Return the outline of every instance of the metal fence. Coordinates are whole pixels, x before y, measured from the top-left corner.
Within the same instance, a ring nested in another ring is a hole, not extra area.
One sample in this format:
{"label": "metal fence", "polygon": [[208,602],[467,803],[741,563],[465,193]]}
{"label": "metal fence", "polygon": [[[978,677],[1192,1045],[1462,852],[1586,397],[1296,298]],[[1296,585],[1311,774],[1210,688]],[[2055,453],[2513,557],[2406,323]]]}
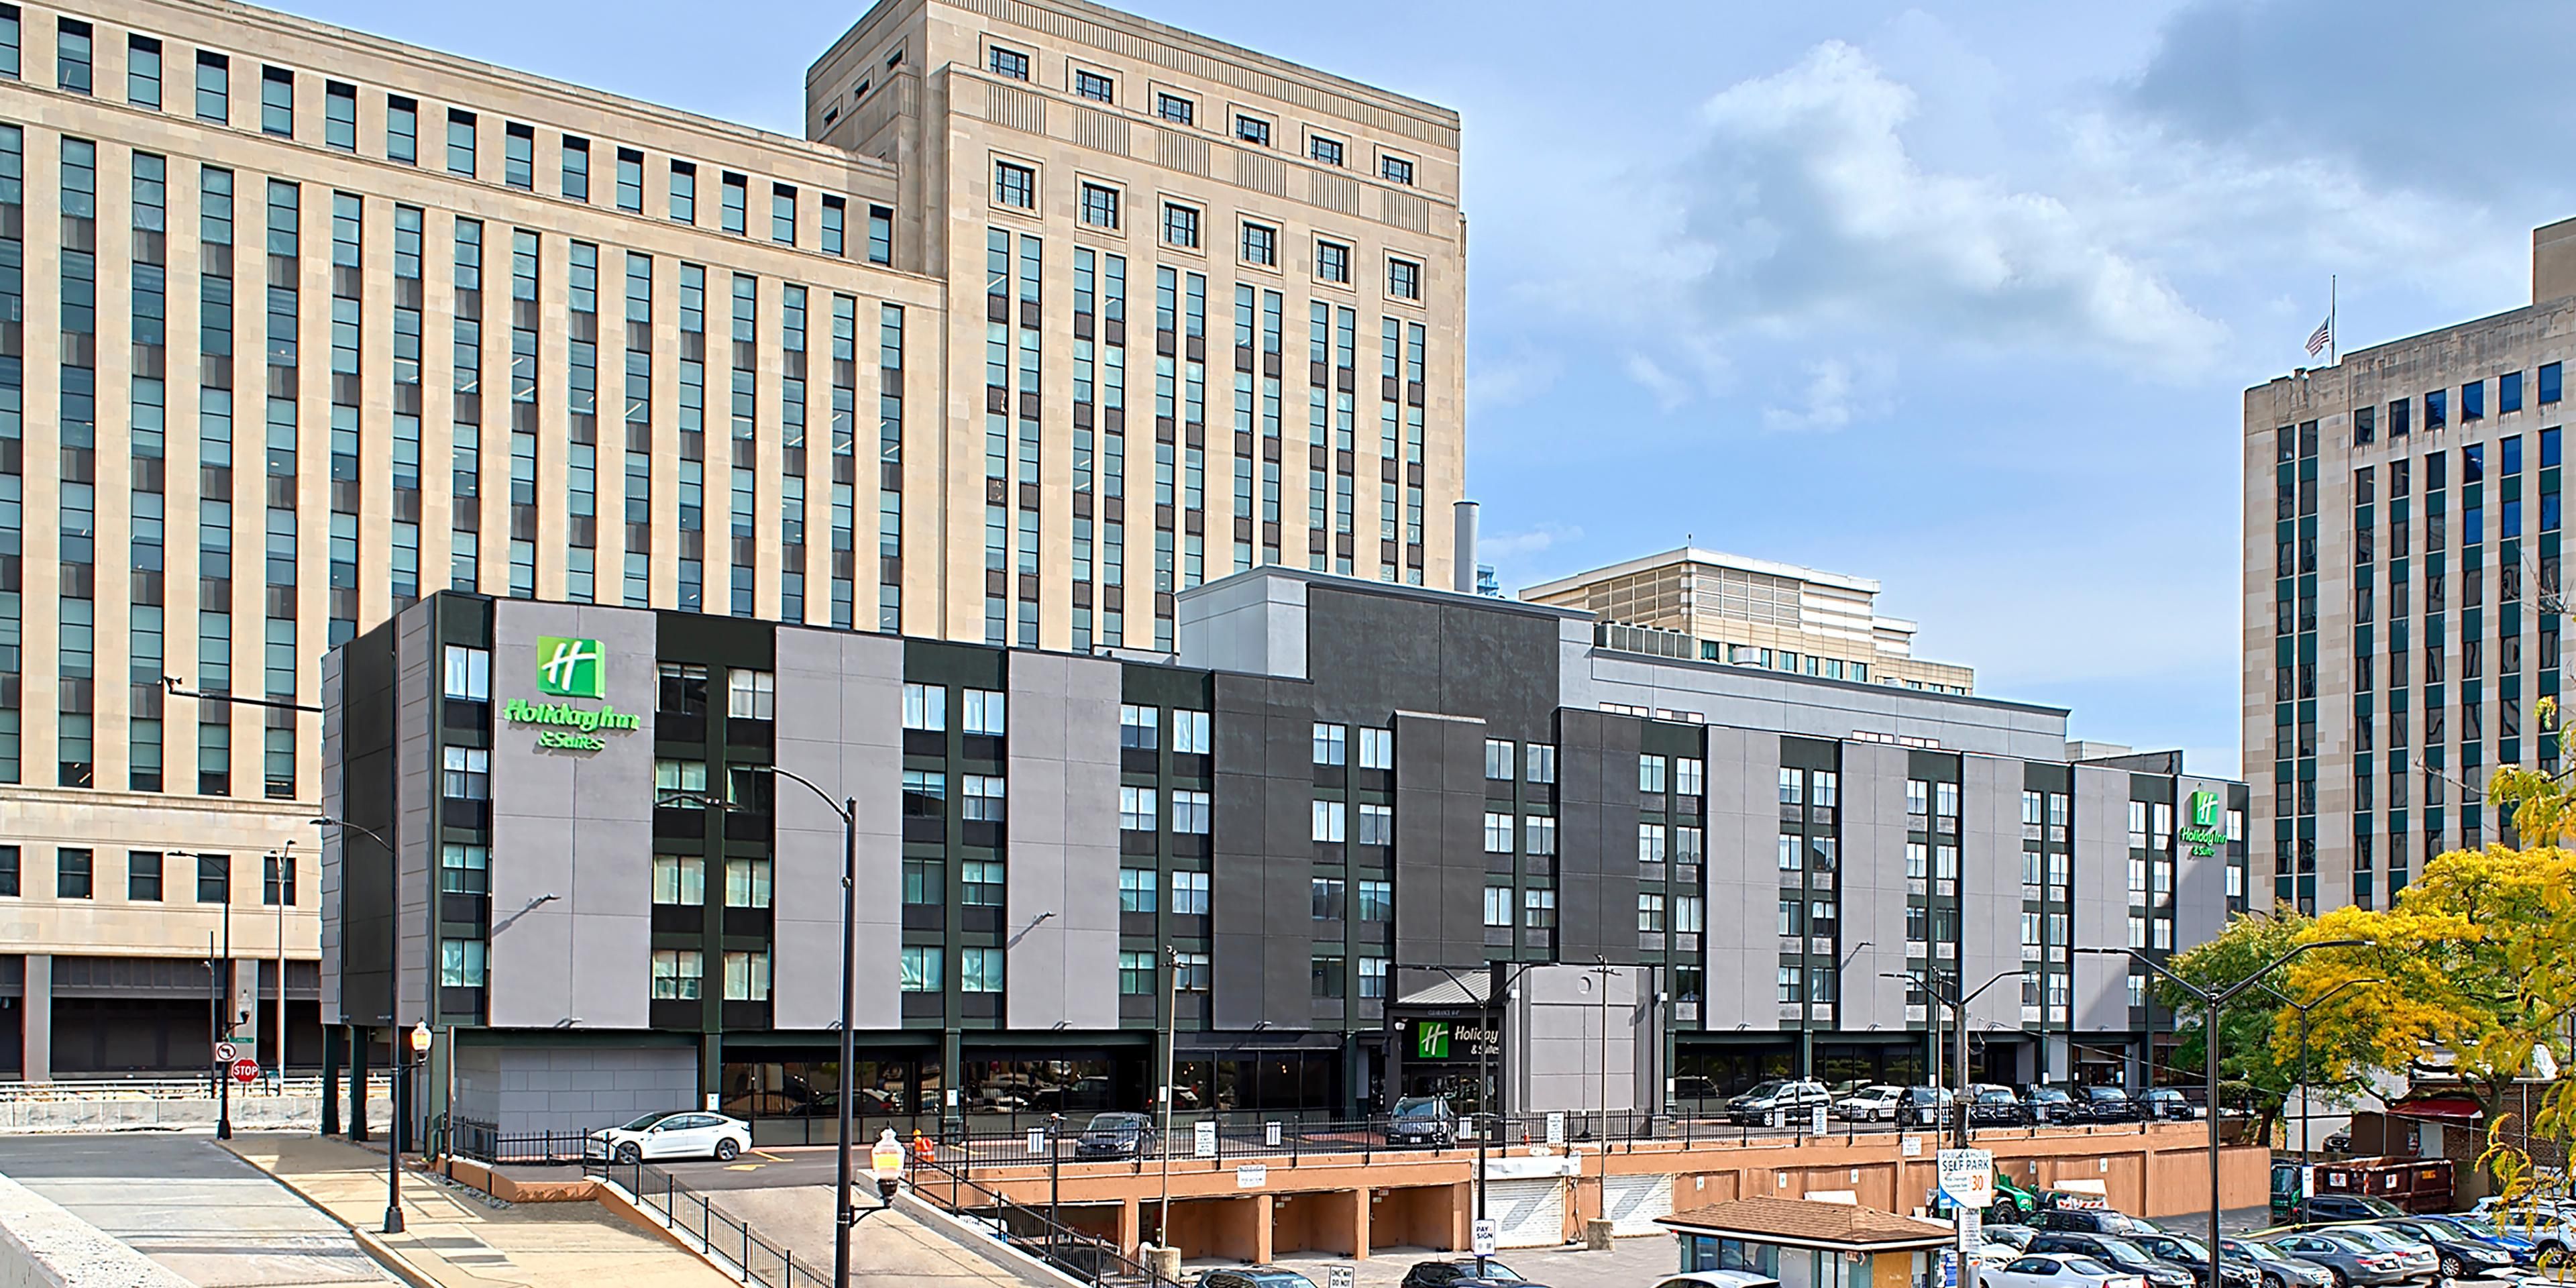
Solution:
{"label": "metal fence", "polygon": [[668,1173],[648,1164],[585,1160],[583,1172],[623,1189],[636,1203],[662,1216],[674,1230],[695,1241],[709,1257],[731,1268],[745,1282],[765,1288],[831,1288],[829,1262],[796,1262],[792,1251],[760,1237],[748,1224],[725,1214],[700,1193],[680,1183]]}
{"label": "metal fence", "polygon": [[584,1161],[587,1133],[578,1131],[555,1131],[503,1133],[496,1124],[466,1118],[440,1119],[431,1128],[432,1151],[491,1164],[546,1165],[578,1165]]}
{"label": "metal fence", "polygon": [[913,1195],[991,1233],[994,1237],[1072,1277],[1100,1288],[1180,1288],[1176,1282],[1158,1275],[1149,1265],[1125,1255],[1116,1243],[1051,1220],[1044,1209],[1011,1200],[970,1180],[960,1168],[916,1159],[910,1169]]}
{"label": "metal fence", "polygon": [[[43,1081],[0,1081],[0,1103],[25,1102],[103,1102],[206,1099],[215,1095],[212,1074],[185,1077],[111,1078]],[[231,1096],[321,1096],[324,1092],[324,1079],[310,1075],[283,1078],[265,1076],[248,1084],[233,1084]],[[379,1074],[367,1080],[371,1097],[389,1092],[391,1077]]]}

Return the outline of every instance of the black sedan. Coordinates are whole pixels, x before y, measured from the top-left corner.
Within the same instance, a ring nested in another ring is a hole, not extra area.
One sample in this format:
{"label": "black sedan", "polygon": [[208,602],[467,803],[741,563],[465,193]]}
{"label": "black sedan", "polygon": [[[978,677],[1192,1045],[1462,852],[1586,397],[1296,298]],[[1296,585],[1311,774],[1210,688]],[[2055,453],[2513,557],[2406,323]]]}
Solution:
{"label": "black sedan", "polygon": [[1110,1112],[1095,1114],[1074,1142],[1073,1154],[1076,1159],[1132,1159],[1149,1156],[1155,1147],[1157,1133],[1148,1115],[1135,1112]]}

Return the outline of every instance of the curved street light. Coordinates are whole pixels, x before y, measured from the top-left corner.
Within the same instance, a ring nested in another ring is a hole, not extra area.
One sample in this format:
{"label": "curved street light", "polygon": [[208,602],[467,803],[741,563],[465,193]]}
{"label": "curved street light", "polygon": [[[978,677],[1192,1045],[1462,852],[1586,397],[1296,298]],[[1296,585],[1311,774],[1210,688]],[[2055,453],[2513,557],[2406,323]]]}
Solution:
{"label": "curved street light", "polygon": [[[398,1022],[402,949],[399,929],[400,897],[399,857],[392,842],[373,829],[326,815],[309,820],[327,835],[333,828],[355,831],[375,841],[386,851],[391,895],[387,902],[388,980],[388,1010],[385,1016],[393,1062],[391,1085],[392,1132],[388,1142],[388,1197],[381,1232],[398,1235],[406,1230],[400,1203],[400,1156],[406,1120],[404,1062],[405,1043]],[[364,1127],[362,1115],[358,1127]]]}

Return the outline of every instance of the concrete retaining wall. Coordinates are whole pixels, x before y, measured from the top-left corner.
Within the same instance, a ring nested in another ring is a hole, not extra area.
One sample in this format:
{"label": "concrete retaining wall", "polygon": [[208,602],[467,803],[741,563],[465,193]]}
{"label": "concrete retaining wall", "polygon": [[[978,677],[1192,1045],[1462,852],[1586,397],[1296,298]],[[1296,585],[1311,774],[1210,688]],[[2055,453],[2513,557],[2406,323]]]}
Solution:
{"label": "concrete retaining wall", "polygon": [[0,1176],[0,1288],[193,1288],[190,1282],[12,1180]]}
{"label": "concrete retaining wall", "polygon": [[[78,1100],[27,1100],[0,1102],[0,1131],[99,1131],[210,1128],[217,1124],[219,1105],[214,1098],[186,1099]],[[231,1121],[237,1130],[318,1130],[321,1116],[320,1096],[236,1096],[230,1104]],[[370,1124],[379,1129],[390,1129],[390,1110],[383,1096],[369,1098]]]}

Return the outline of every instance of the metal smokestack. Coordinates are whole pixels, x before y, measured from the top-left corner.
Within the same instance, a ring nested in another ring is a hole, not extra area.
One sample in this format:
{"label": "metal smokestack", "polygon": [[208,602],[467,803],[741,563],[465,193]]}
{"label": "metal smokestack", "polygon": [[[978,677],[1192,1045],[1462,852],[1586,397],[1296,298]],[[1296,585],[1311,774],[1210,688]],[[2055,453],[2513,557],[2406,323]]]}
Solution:
{"label": "metal smokestack", "polygon": [[1475,594],[1477,585],[1477,551],[1480,516],[1480,504],[1472,500],[1461,500],[1454,503],[1453,590],[1463,594]]}

